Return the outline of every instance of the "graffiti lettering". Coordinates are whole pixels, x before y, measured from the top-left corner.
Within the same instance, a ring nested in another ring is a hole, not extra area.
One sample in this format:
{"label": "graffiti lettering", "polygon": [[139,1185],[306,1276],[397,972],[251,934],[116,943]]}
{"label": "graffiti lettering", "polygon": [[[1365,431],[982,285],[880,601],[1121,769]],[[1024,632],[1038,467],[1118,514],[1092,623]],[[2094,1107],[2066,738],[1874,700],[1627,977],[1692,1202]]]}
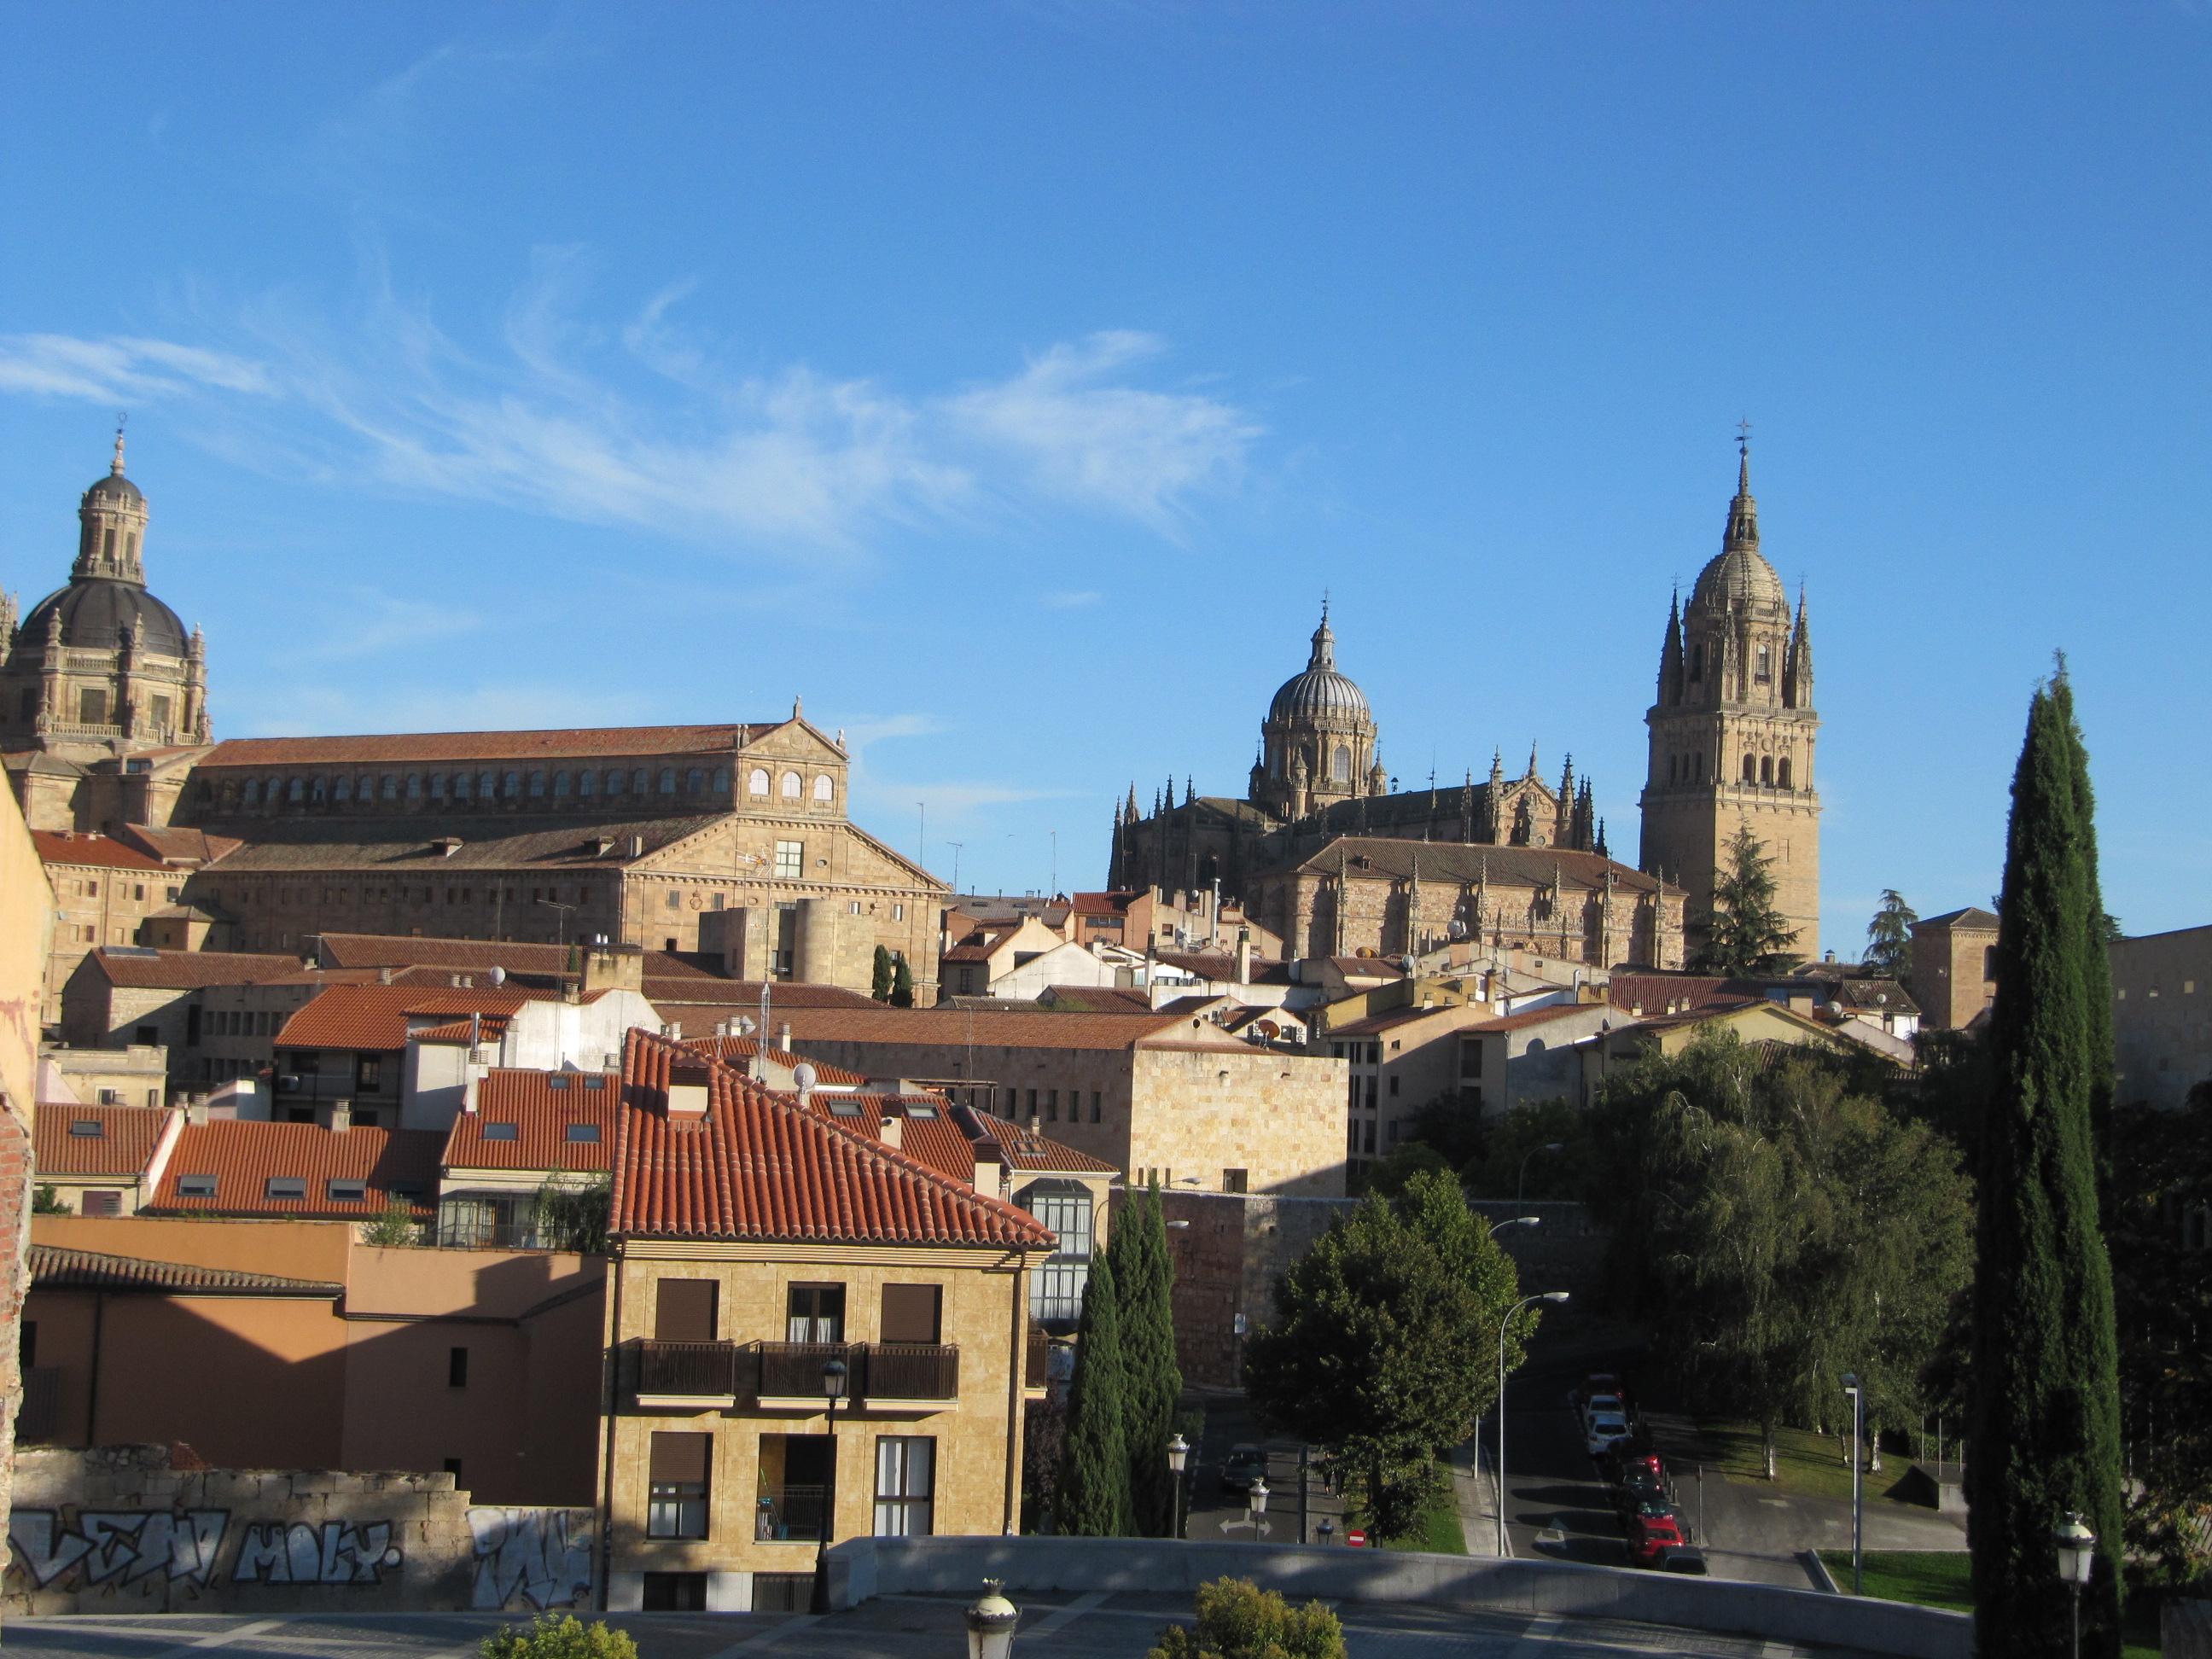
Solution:
{"label": "graffiti lettering", "polygon": [[228,1512],[218,1510],[100,1511],[81,1509],[72,1527],[64,1528],[57,1510],[17,1510],[10,1518],[9,1537],[13,1552],[35,1587],[44,1589],[82,1568],[86,1583],[130,1585],[161,1572],[170,1581],[208,1585],[228,1521]]}
{"label": "graffiti lettering", "polygon": [[477,1558],[471,1607],[486,1611],[508,1607],[518,1594],[533,1609],[588,1603],[594,1577],[588,1533],[592,1511],[474,1506],[467,1511]]}
{"label": "graffiti lettering", "polygon": [[404,1563],[404,1553],[390,1541],[392,1528],[386,1522],[359,1525],[328,1521],[317,1527],[303,1523],[263,1522],[248,1525],[242,1535],[233,1578],[239,1583],[377,1586],[383,1569],[398,1569]]}

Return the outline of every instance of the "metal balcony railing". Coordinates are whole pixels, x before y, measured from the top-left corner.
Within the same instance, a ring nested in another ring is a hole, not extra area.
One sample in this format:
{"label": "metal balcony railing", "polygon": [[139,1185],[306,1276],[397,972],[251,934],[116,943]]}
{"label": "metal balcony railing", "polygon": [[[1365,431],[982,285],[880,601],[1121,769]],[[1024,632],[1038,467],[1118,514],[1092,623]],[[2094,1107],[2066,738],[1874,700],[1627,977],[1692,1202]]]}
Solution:
{"label": "metal balcony railing", "polygon": [[635,1344],[635,1390],[641,1395],[681,1397],[721,1398],[738,1395],[738,1351],[734,1345],[722,1342],[681,1342],[641,1340]]}
{"label": "metal balcony railing", "polygon": [[757,1393],[760,1397],[819,1400],[823,1398],[823,1367],[833,1358],[843,1361],[848,1367],[847,1399],[860,1394],[861,1355],[858,1346],[841,1343],[762,1343],[757,1345]]}
{"label": "metal balcony railing", "polygon": [[[744,1346],[726,1342],[683,1342],[635,1339],[623,1347],[623,1373],[630,1395],[665,1399],[716,1399],[823,1401],[823,1367],[834,1358],[848,1366],[841,1409],[850,1410],[867,1400],[949,1401],[959,1395],[959,1350],[957,1345],[921,1344],[763,1343]],[[1047,1364],[1045,1334],[1036,1330],[1024,1354],[1025,1375],[1042,1387]]]}
{"label": "metal balcony railing", "polygon": [[958,1348],[950,1344],[868,1344],[866,1348],[862,1392],[866,1397],[905,1400],[951,1400],[958,1397]]}
{"label": "metal balcony railing", "polygon": [[1043,1389],[1048,1382],[1049,1343],[1047,1332],[1040,1326],[1033,1323],[1028,1328],[1024,1348],[1024,1377],[1025,1387]]}
{"label": "metal balcony railing", "polygon": [[818,1540],[829,1505],[829,1488],[823,1485],[787,1485],[763,1488],[756,1504],[755,1538],[763,1540]]}

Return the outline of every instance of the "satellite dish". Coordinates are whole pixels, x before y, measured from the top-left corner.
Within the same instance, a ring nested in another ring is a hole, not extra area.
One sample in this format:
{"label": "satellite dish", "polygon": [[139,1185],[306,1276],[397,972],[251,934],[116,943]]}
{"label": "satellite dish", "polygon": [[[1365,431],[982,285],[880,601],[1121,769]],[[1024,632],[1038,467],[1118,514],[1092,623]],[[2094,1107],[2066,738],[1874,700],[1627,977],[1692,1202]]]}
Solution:
{"label": "satellite dish", "polygon": [[811,1064],[802,1061],[793,1068],[793,1079],[797,1091],[802,1094],[809,1092],[814,1088],[817,1079],[817,1069]]}
{"label": "satellite dish", "polygon": [[488,977],[490,984],[495,987],[505,983],[506,972],[503,967],[495,965],[489,971]]}
{"label": "satellite dish", "polygon": [[1409,975],[1416,970],[1418,964],[1416,957],[1409,953],[1401,957],[1400,965]]}

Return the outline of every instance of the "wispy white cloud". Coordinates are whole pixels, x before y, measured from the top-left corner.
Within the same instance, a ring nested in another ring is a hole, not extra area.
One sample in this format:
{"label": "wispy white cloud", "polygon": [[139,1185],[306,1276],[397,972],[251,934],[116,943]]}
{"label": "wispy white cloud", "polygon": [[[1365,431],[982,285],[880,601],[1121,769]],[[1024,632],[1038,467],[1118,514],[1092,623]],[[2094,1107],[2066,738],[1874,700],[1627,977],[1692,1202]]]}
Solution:
{"label": "wispy white cloud", "polygon": [[336,603],[325,605],[324,620],[316,630],[318,655],[325,659],[351,660],[376,657],[471,632],[481,626],[481,617],[448,605],[434,605],[355,586],[334,596]]}
{"label": "wispy white cloud", "polygon": [[1041,602],[1046,608],[1059,610],[1087,608],[1100,604],[1103,596],[1097,590],[1064,590],[1044,594]]}
{"label": "wispy white cloud", "polygon": [[889,526],[939,526],[1052,505],[1132,520],[1174,536],[1206,495],[1236,489],[1261,428],[1246,411],[1216,394],[1139,384],[1165,349],[1153,336],[1110,331],[1046,349],[1011,375],[939,394],[907,395],[866,378],[830,378],[802,363],[763,374],[723,368],[736,352],[707,333],[679,329],[673,315],[695,289],[689,280],[668,283],[618,326],[601,326],[586,307],[594,261],[581,249],[544,249],[505,310],[495,349],[477,353],[448,337],[424,307],[400,298],[372,247],[366,314],[340,326],[285,294],[265,296],[197,341],[33,334],[0,336],[0,393],[125,405],[167,404],[194,421],[210,447],[286,471],[416,493],[498,502],[530,512],[775,553],[858,551]]}

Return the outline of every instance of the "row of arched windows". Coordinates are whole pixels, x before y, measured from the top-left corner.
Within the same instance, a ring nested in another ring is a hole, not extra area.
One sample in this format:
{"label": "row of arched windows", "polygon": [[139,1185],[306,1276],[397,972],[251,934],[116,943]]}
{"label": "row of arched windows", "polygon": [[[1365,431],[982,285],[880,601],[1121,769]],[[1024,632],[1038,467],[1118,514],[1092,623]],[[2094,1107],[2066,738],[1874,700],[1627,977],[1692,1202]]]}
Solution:
{"label": "row of arched windows", "polygon": [[[1791,758],[1745,755],[1742,759],[1741,781],[1745,784],[1787,789],[1794,787]],[[1700,750],[1686,755],[1670,754],[1668,758],[1668,783],[1700,783],[1705,781],[1705,755]]]}
{"label": "row of arched windows", "polygon": [[[665,766],[582,769],[507,769],[427,773],[319,774],[224,781],[210,791],[223,805],[276,808],[285,805],[454,804],[527,799],[562,802],[604,799],[611,804],[631,797],[729,796],[732,779],[728,767],[678,769]],[[755,768],[747,775],[748,795],[763,799],[775,793],[787,801],[800,801],[810,789],[799,773],[790,769],[774,779],[767,769]],[[824,773],[811,779],[811,799],[826,804],[835,801],[835,781]]]}

